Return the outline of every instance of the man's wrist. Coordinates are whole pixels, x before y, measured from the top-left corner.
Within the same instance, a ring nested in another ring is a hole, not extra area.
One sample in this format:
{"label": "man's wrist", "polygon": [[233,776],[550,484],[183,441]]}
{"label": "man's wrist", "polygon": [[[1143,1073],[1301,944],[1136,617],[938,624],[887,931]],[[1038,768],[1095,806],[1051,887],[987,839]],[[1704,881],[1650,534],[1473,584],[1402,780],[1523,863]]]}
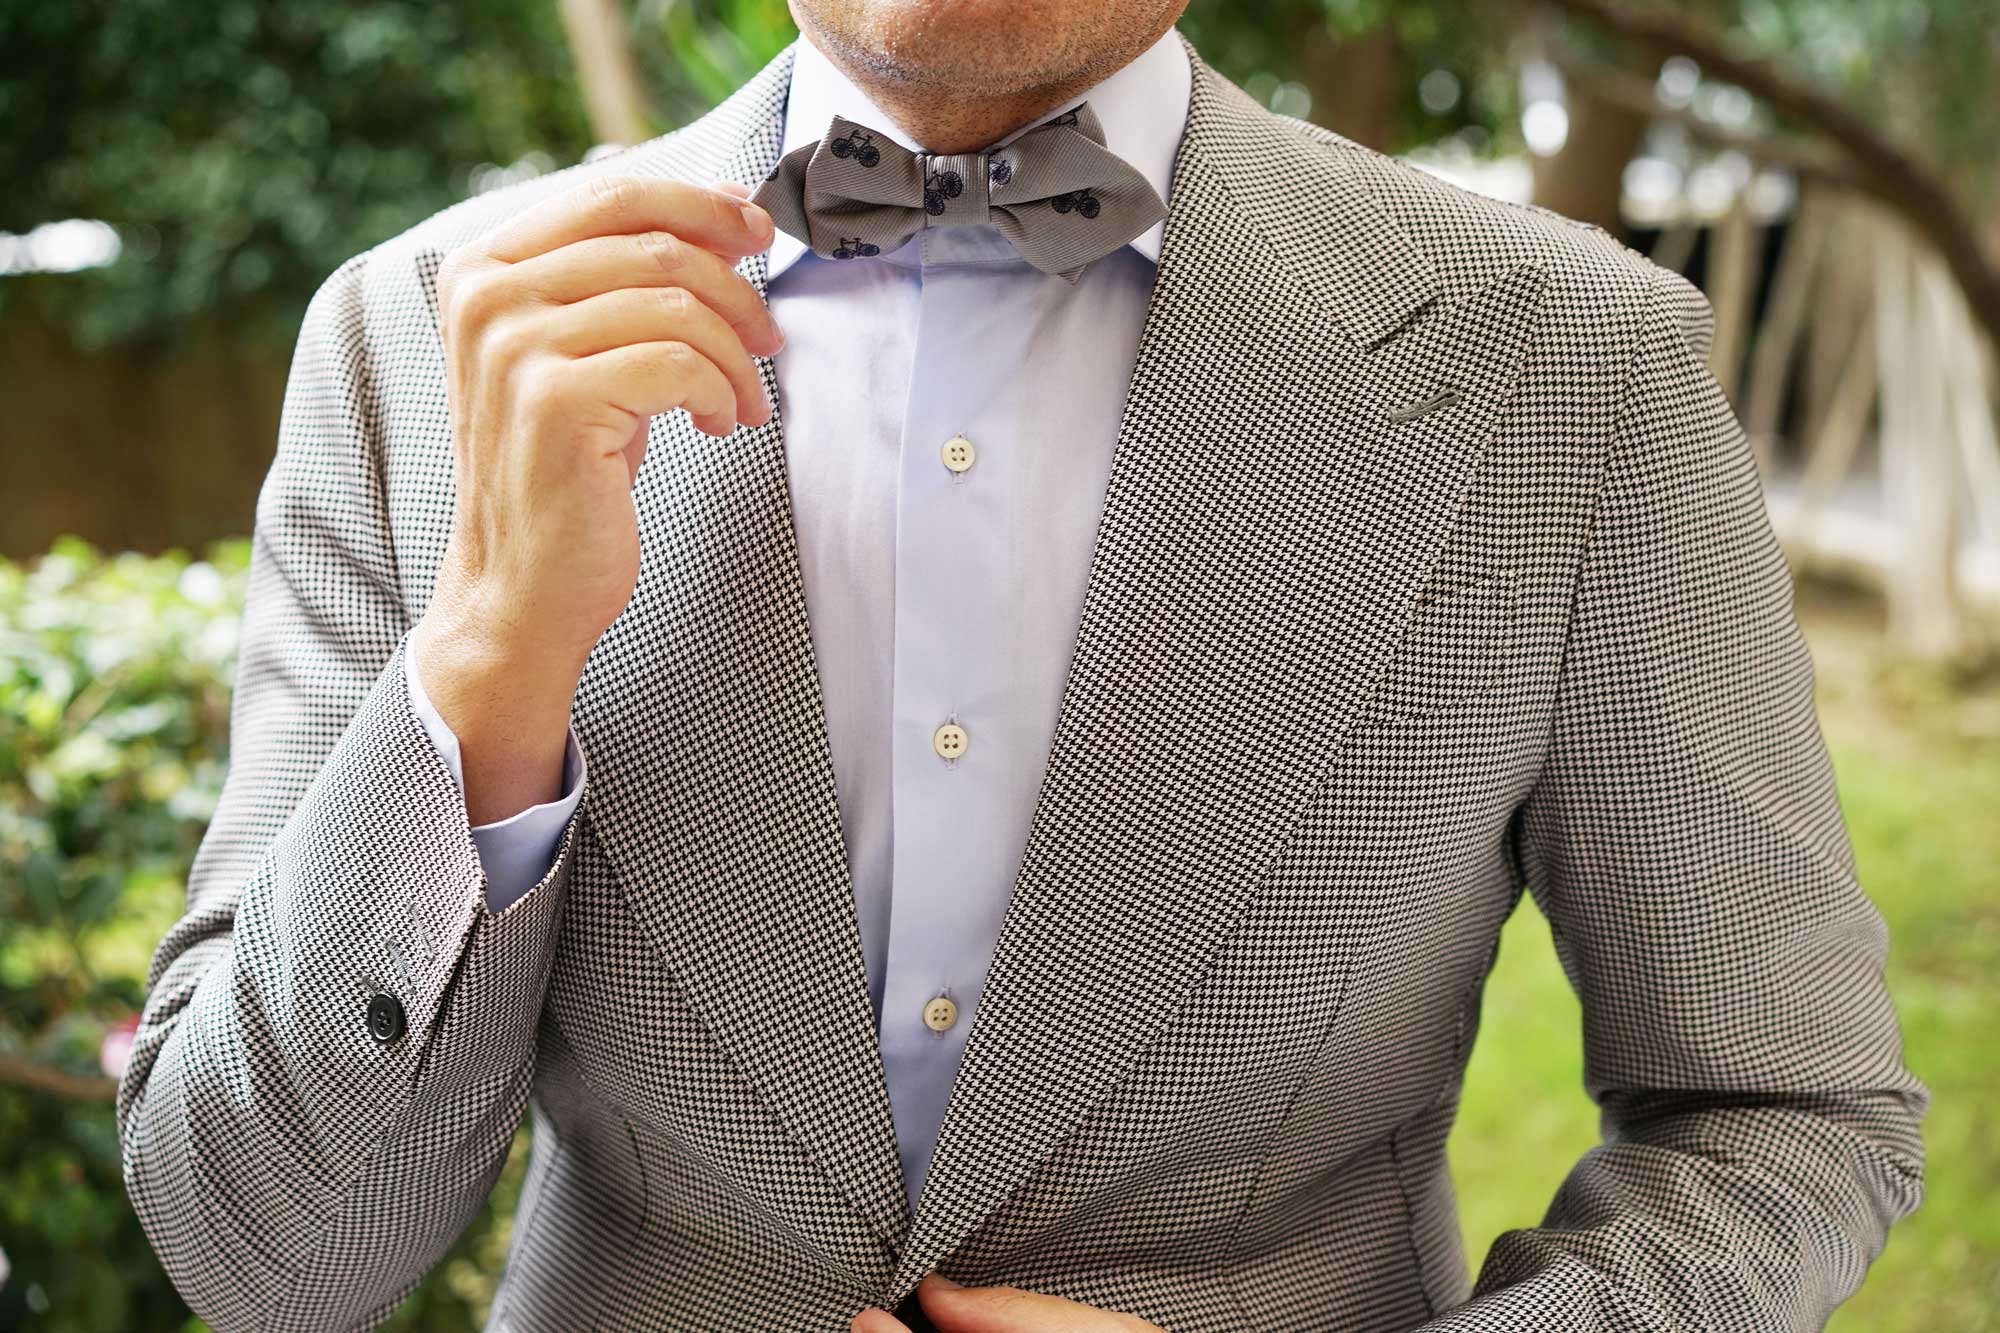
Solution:
{"label": "man's wrist", "polygon": [[494,634],[486,627],[467,624],[444,611],[426,615],[411,631],[414,664],[421,690],[458,741],[468,818],[473,825],[494,823],[561,796],[571,708],[582,664],[551,655],[543,645],[513,643]]}

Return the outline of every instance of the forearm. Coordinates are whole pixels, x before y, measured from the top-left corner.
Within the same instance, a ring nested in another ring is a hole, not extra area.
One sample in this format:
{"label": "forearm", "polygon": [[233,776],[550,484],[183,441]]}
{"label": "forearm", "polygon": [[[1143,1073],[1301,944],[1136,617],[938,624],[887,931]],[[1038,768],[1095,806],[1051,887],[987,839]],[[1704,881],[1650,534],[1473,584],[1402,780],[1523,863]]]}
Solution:
{"label": "forearm", "polygon": [[[303,1326],[337,1308],[357,1324],[393,1304],[439,1256],[480,1205],[517,1125],[532,1073],[535,1031],[568,863],[567,833],[548,878],[502,914],[489,911],[459,792],[409,708],[398,652],[234,905],[190,914],[166,941],[119,1107],[129,1193],[156,1248],[191,1305],[217,1328]],[[369,1023],[371,1003],[393,1000],[400,1030]]]}
{"label": "forearm", "polygon": [[1506,1232],[1492,1245],[1470,1303],[1423,1327],[1423,1333],[1508,1329],[1637,1331],[1689,1328],[1767,1332],[1820,1329],[1832,1309],[1857,1289],[1890,1224],[1916,1206],[1921,1191],[1919,1163],[1896,1140],[1914,1110],[1900,1094],[1881,1094],[1803,1104],[1739,1100],[1695,1110],[1683,1094],[1679,1110],[1623,1127],[1572,1169],[1539,1227]]}
{"label": "forearm", "polygon": [[515,628],[494,609],[483,609],[447,583],[411,634],[412,657],[420,663],[417,678],[424,694],[458,741],[466,812],[472,825],[495,824],[531,807],[560,799],[573,696],[584,664],[581,658],[539,638],[532,626]]}

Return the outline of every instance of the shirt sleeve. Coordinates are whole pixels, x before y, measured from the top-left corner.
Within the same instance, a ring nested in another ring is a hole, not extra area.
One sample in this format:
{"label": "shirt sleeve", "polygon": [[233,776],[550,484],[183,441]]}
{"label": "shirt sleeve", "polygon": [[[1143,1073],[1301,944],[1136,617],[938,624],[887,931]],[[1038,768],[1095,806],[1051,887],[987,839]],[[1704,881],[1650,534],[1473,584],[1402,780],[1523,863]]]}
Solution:
{"label": "shirt sleeve", "polygon": [[[567,734],[561,795],[554,800],[527,808],[504,820],[470,828],[486,879],[489,910],[500,913],[546,877],[564,830],[581,799],[587,770],[573,726]],[[430,701],[420,681],[414,637],[406,646],[406,676],[412,709],[448,767],[462,794],[464,789],[463,763],[458,739]]]}

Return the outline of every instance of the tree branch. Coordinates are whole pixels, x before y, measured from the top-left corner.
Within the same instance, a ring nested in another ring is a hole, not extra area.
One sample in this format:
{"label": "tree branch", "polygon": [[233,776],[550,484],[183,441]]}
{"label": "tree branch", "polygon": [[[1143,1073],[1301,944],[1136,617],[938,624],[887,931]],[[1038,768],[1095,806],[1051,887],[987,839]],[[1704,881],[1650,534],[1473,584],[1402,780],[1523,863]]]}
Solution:
{"label": "tree branch", "polygon": [[1806,141],[1778,135],[1758,135],[1727,129],[1697,116],[1689,109],[1670,106],[1659,101],[1653,82],[1634,75],[1591,68],[1574,56],[1558,55],[1556,63],[1570,81],[1601,102],[1642,115],[1675,121],[1703,142],[1719,148],[1738,150],[1755,160],[1789,170],[1799,177],[1873,195],[1871,185],[1852,165]]}
{"label": "tree branch", "polygon": [[1859,167],[1858,182],[1935,246],[1964,293],[1977,321],[2000,347],[2000,272],[1947,182],[1913,152],[1890,140],[1872,121],[1826,93],[1793,78],[1770,61],[1737,55],[1700,22],[1663,10],[1636,11],[1615,0],[1543,0],[1547,4],[1633,42],[1692,59],[1708,73],[1740,87],[1831,144]]}
{"label": "tree branch", "polygon": [[109,1102],[114,1100],[118,1085],[114,1080],[99,1076],[78,1075],[24,1058],[0,1053],[0,1085],[10,1086],[74,1101]]}

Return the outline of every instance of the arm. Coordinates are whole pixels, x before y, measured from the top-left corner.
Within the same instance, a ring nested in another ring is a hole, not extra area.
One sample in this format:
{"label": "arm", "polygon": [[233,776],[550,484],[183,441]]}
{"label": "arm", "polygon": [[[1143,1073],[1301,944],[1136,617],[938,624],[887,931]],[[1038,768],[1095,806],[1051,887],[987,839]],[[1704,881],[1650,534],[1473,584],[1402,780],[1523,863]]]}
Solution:
{"label": "arm", "polygon": [[[536,1031],[576,826],[570,813],[540,882],[490,895],[470,819],[493,825],[557,796],[571,704],[589,650],[631,599],[641,547],[631,492],[653,414],[685,407],[711,435],[770,419],[750,349],[771,354],[783,340],[733,259],[769,244],[770,219],[733,196],[668,181],[600,176],[528,208],[444,261],[438,284],[454,474],[453,527],[424,619],[410,626],[393,558],[366,324],[367,255],[342,266],[312,301],[295,358],[275,461],[259,502],[226,791],[191,876],[189,910],[162,944],[118,1107],[127,1187],[150,1239],[189,1304],[218,1330],[350,1327],[380,1322],[439,1258],[482,1203],[517,1126],[533,1076]],[[413,705],[420,696],[451,741],[452,766]],[[423,681],[408,672],[411,646],[421,645]]]}
{"label": "arm", "polygon": [[1587,1089],[1601,1108],[1606,1141],[1573,1168],[1539,1228],[1509,1232],[1494,1245],[1469,1304],[1425,1327],[1437,1330],[1815,1330],[1859,1284],[1892,1224],[1920,1201],[1925,1088],[1904,1069],[1897,1021],[1883,983],[1886,928],[1859,886],[1813,704],[1812,664],[1792,614],[1790,577],[1767,522],[1755,466],[1729,405],[1701,360],[1712,318],[1705,301],[1679,277],[1659,271],[1580,578],[1545,770],[1516,823],[1522,871],[1551,923],[1564,968],[1583,1002]]}
{"label": "arm", "polygon": [[[384,1316],[442,1254],[482,1203],[519,1121],[532,1074],[535,1030],[568,863],[568,829],[545,876],[505,913],[490,912],[462,796],[409,704],[402,649],[407,624],[392,562],[363,319],[364,255],[335,272],[313,301],[300,338],[275,460],[260,499],[233,721],[233,760],[224,796],[190,878],[188,911],[157,950],[149,998],[118,1104],[127,1187],[148,1235],[191,1306],[218,1329],[355,1327]],[[387,1042],[371,1035],[367,1010],[377,994],[394,998],[404,1030]]]}

